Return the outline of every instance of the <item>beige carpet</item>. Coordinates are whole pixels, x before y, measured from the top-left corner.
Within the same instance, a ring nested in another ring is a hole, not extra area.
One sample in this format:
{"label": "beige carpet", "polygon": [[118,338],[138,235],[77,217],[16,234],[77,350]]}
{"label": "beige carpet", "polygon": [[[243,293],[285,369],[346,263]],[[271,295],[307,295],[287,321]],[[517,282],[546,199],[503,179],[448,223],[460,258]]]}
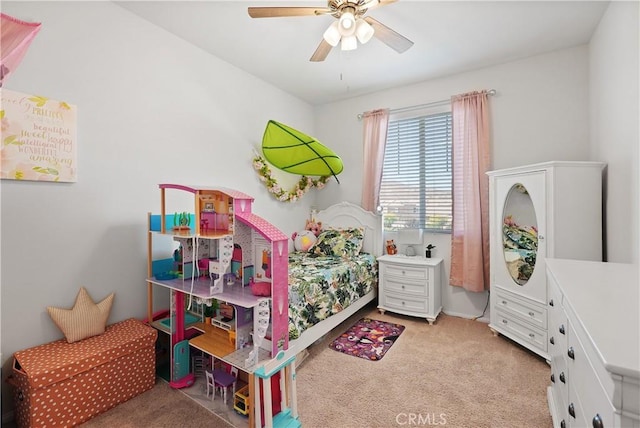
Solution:
{"label": "beige carpet", "polygon": [[[368,306],[353,316],[321,341],[311,347],[309,355],[297,369],[297,382],[299,418],[304,428],[345,427],[387,427],[442,426],[460,428],[551,428],[552,424],[546,400],[550,369],[544,360],[501,336],[494,337],[485,323],[441,315],[432,327],[424,320],[387,313],[381,316],[373,306]],[[163,381],[158,381],[153,389],[85,423],[82,428],[101,428],[226,427],[231,426],[179,391],[173,390]],[[402,324],[407,328],[381,361],[368,361],[331,350],[327,344],[363,316]]]}
{"label": "beige carpet", "polygon": [[228,428],[233,426],[198,404],[181,392],[170,388],[164,380],[157,380],[154,388],[106,412],[101,414],[81,425],[82,428],[174,428],[179,427],[184,428],[188,427],[193,428],[205,427],[210,428]]}
{"label": "beige carpet", "polygon": [[[552,424],[546,400],[546,388],[549,383],[550,368],[544,360],[501,336],[494,337],[485,323],[442,315],[432,327],[424,320],[388,313],[381,315],[374,307],[369,307],[352,317],[319,343],[310,348],[310,354],[299,367],[297,373],[298,408],[302,425],[309,428],[334,426],[357,427],[444,426],[460,428],[526,428],[551,428]],[[327,346],[338,335],[364,315],[376,319],[404,324],[406,329],[381,361],[368,361],[331,350]]]}

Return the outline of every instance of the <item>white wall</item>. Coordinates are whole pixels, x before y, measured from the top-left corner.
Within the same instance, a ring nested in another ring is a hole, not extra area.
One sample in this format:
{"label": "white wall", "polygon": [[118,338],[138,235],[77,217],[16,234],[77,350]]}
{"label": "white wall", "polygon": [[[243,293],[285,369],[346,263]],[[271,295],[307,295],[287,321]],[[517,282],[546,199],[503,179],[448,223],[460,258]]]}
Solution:
{"label": "white wall", "polygon": [[[341,184],[317,195],[318,206],[322,208],[338,198],[360,203],[362,166],[362,125],[356,116],[361,112],[377,108],[398,108],[449,99],[453,95],[475,90],[496,89],[497,95],[490,98],[492,157],[492,170],[551,160],[589,160],[588,85],[588,46],[569,49],[408,86],[380,92],[319,107],[316,116],[317,138],[341,142],[334,145],[346,164],[345,172],[340,176]],[[481,316],[487,302],[487,293],[470,293],[460,288],[445,285],[443,289],[443,306],[446,313],[467,317]],[[434,256],[445,258],[445,279],[449,276],[450,258],[450,234],[432,234],[426,236],[424,242],[436,245]]]}
{"label": "white wall", "polygon": [[[252,168],[253,145],[259,145],[268,119],[275,119],[314,134],[313,107],[216,58],[154,26],[110,2],[2,2],[2,12],[22,19],[42,22],[42,27],[19,68],[4,82],[7,89],[66,101],[78,106],[78,183],[71,184],[1,181],[2,257],[1,340],[4,376],[8,374],[13,352],[62,337],[45,310],[47,305],[70,307],[80,286],[85,286],[96,301],[115,291],[115,298],[109,322],[146,315],[146,212],[160,212],[160,192],[157,185],[162,182],[231,187],[255,196],[254,211],[289,234],[303,226],[313,199],[313,192],[294,205],[279,203],[269,196]],[[10,397],[1,381],[4,402]]]}
{"label": "white wall", "polygon": [[638,2],[611,2],[590,42],[590,121],[592,158],[605,161],[608,165],[605,186],[606,209],[607,259],[612,262],[639,263],[639,228],[638,223],[640,214],[638,206],[640,137],[638,124],[640,100],[639,93],[640,15]]}

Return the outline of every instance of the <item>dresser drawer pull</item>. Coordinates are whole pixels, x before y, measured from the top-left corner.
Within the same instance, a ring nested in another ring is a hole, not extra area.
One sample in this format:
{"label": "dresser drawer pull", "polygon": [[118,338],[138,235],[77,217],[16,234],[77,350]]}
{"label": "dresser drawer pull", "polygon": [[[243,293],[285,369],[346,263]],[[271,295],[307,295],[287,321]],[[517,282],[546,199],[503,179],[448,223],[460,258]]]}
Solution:
{"label": "dresser drawer pull", "polygon": [[566,383],[565,380],[565,376],[564,372],[561,372],[559,376],[559,378],[562,383]]}
{"label": "dresser drawer pull", "polygon": [[403,300],[402,303],[403,307],[405,304],[405,302]]}
{"label": "dresser drawer pull", "polygon": [[555,375],[553,374],[551,374],[550,379],[552,383],[555,383]]}
{"label": "dresser drawer pull", "polygon": [[402,274],[405,275],[405,271],[403,269]]}
{"label": "dresser drawer pull", "polygon": [[504,319],[502,320],[503,324],[507,324],[508,322],[508,321]]}
{"label": "dresser drawer pull", "polygon": [[593,417],[592,421],[592,424],[593,428],[604,428],[604,425],[602,420],[598,413]]}
{"label": "dresser drawer pull", "polygon": [[573,347],[569,347],[567,353],[567,354],[570,358],[575,360],[575,356],[574,349]]}
{"label": "dresser drawer pull", "polygon": [[553,346],[555,343],[553,335],[550,339],[550,342]]}
{"label": "dresser drawer pull", "polygon": [[553,307],[554,306],[554,302],[553,299],[550,299],[549,304],[549,306]]}
{"label": "dresser drawer pull", "polygon": [[572,403],[570,403],[568,407],[568,411],[569,415],[573,417],[573,418],[577,417],[575,415],[575,411],[574,404]]}
{"label": "dresser drawer pull", "polygon": [[529,314],[529,316],[533,317],[536,315],[534,314],[536,313],[532,312],[527,313]]}
{"label": "dresser drawer pull", "polygon": [[502,299],[502,304],[505,305],[507,305],[507,301],[503,300]]}
{"label": "dresser drawer pull", "polygon": [[559,331],[561,334],[565,334],[565,329],[564,325],[562,325],[559,327]]}
{"label": "dresser drawer pull", "polygon": [[566,428],[566,424],[565,420],[562,420],[560,424],[560,427],[562,428]]}
{"label": "dresser drawer pull", "polygon": [[533,333],[529,333],[529,337],[531,338],[535,338],[535,334]]}
{"label": "dresser drawer pull", "polygon": [[401,287],[404,291],[405,287],[403,284]]}

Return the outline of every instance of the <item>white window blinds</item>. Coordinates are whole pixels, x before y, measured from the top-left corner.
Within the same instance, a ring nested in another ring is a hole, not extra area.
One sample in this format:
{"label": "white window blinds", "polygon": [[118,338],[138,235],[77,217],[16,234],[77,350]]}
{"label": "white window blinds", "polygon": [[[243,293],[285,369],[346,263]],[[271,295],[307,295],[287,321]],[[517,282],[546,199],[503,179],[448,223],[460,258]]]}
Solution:
{"label": "white window blinds", "polygon": [[447,232],[451,230],[452,218],[452,121],[450,112],[446,112],[416,117],[389,121],[380,194],[380,202],[385,218],[385,230],[416,229],[424,229],[431,232]]}

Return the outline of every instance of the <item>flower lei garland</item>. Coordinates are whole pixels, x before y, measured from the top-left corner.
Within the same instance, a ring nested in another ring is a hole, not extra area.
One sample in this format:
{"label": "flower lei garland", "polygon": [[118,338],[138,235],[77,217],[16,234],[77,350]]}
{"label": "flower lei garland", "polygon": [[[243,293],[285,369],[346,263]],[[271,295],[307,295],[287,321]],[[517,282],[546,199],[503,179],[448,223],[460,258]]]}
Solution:
{"label": "flower lei garland", "polygon": [[278,200],[282,202],[295,202],[303,196],[310,189],[314,187],[319,189],[323,189],[331,176],[325,176],[315,179],[303,175],[292,190],[282,189],[275,179],[271,174],[271,170],[262,156],[256,155],[253,160],[254,169],[258,172],[259,178],[265,185],[270,193]]}

